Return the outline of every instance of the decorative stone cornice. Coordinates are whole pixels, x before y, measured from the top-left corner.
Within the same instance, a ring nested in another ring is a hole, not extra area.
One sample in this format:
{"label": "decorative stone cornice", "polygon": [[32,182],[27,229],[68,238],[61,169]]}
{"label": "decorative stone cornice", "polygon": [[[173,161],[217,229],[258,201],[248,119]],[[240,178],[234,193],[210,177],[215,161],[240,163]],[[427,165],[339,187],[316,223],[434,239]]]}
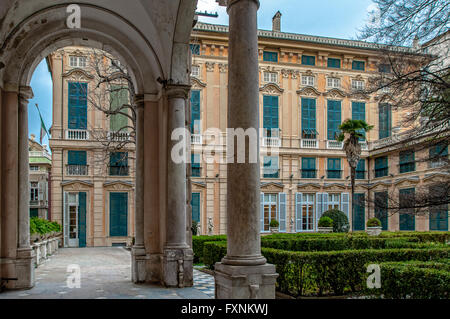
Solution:
{"label": "decorative stone cornice", "polygon": [[316,183],[312,183],[312,182],[310,183],[299,183],[297,184],[297,188],[304,188],[313,187],[319,189],[321,188],[320,184]]}
{"label": "decorative stone cornice", "polygon": [[215,63],[213,62],[205,62],[205,64],[207,72],[213,72],[215,67]]}
{"label": "decorative stone cornice", "polygon": [[280,94],[284,92],[284,89],[280,88],[277,84],[273,83],[268,83],[259,89],[259,90],[266,93],[273,94]]}
{"label": "decorative stone cornice", "polygon": [[322,93],[323,96],[331,98],[340,98],[338,97],[345,98],[346,96],[346,94],[341,90],[336,88],[332,88],[334,89],[331,89],[327,92]]}
{"label": "decorative stone cornice", "polygon": [[94,76],[88,73],[84,70],[79,68],[74,68],[70,70],[63,74],[62,75],[63,78],[72,76],[73,77],[77,79],[77,80],[82,79],[84,78],[85,80],[94,78]]}
{"label": "decorative stone cornice", "polygon": [[94,183],[90,182],[91,181],[77,180],[71,180],[69,181],[63,181],[61,182],[61,186],[65,187],[70,186],[72,186],[72,189],[76,190],[81,188],[82,185],[89,187],[94,187]]}
{"label": "decorative stone cornice", "polygon": [[348,95],[348,97],[355,99],[364,100],[370,100],[370,96],[364,93],[366,92],[362,91],[358,91],[352,90]]}
{"label": "decorative stone cornice", "polygon": [[321,95],[321,93],[315,88],[311,86],[307,86],[302,88],[301,89],[296,91],[297,94],[305,96],[315,96],[317,97]]}
{"label": "decorative stone cornice", "polygon": [[218,64],[219,68],[219,72],[222,73],[226,73],[228,69],[228,64],[224,63],[220,63]]}
{"label": "decorative stone cornice", "polygon": [[325,183],[323,187],[326,188],[336,187],[344,189],[348,188],[345,184],[341,183]]}
{"label": "decorative stone cornice", "polygon": [[115,181],[108,181],[103,183],[103,186],[109,190],[129,190],[133,188],[134,187],[133,183],[125,181],[121,181],[117,180]]}
{"label": "decorative stone cornice", "polygon": [[191,89],[200,89],[206,87],[207,84],[203,82],[197,78],[193,77],[191,77]]}

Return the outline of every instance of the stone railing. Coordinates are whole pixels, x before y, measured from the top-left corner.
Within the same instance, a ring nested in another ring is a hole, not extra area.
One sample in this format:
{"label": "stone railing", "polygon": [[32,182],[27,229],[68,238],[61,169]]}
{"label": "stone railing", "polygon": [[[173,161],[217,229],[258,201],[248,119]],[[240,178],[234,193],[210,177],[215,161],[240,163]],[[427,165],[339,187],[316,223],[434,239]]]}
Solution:
{"label": "stone railing", "polygon": [[281,139],[278,137],[263,137],[262,140],[262,147],[280,147],[281,145]]}
{"label": "stone railing", "polygon": [[73,140],[89,140],[89,133],[87,130],[73,129],[70,129],[66,130],[66,139]]}
{"label": "stone railing", "polygon": [[47,260],[49,256],[53,255],[59,248],[61,245],[61,241],[62,235],[60,232],[55,234],[37,235],[35,234],[31,235],[30,245],[34,253],[35,259],[35,263],[36,267],[42,264]]}
{"label": "stone railing", "polygon": [[327,140],[327,149],[334,149],[341,150],[343,147],[343,142],[341,142],[334,140]]}
{"label": "stone railing", "polygon": [[125,131],[109,131],[108,134],[108,140],[113,141],[122,142],[129,141],[130,139],[130,133]]}
{"label": "stone railing", "polygon": [[200,145],[202,145],[202,135],[200,134],[191,134],[191,144]]}
{"label": "stone railing", "polygon": [[319,144],[317,139],[301,139],[301,148],[305,148],[316,149],[318,148]]}

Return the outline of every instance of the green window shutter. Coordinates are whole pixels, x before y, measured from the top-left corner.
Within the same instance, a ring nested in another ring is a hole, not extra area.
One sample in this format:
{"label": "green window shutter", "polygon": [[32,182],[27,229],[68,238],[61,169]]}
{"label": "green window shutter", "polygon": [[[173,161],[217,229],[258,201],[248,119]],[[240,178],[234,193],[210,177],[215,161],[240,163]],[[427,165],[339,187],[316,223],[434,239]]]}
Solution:
{"label": "green window shutter", "polygon": [[360,159],[357,165],[356,170],[356,174],[355,178],[358,179],[365,179],[365,159]]}
{"label": "green window shutter", "polygon": [[[406,208],[408,207],[414,206],[414,198],[415,188],[409,188],[407,189],[403,189],[399,190],[399,204],[400,208],[399,221],[400,230],[407,231],[415,230],[415,223],[414,208]],[[410,212],[401,212],[405,210],[405,209]]]}
{"label": "green window shutter", "polygon": [[365,196],[364,192],[359,194],[354,194],[353,204],[352,225],[352,230],[354,231],[358,231],[365,230]]}
{"label": "green window shutter", "polygon": [[[429,208],[429,231],[448,231],[448,221],[449,217],[448,210],[448,204],[444,203],[441,205],[434,205]],[[429,187],[429,193],[439,198],[448,198],[448,190],[445,184],[444,185],[440,184],[436,184]]]}
{"label": "green window shutter", "polygon": [[128,167],[128,152],[111,152],[110,155],[110,161],[109,166],[110,172],[110,176],[128,176],[129,172]]}
{"label": "green window shutter", "polygon": [[355,70],[359,70],[364,71],[365,69],[365,62],[363,61],[353,61],[352,64],[352,69]]}
{"label": "green window shutter", "polygon": [[[352,119],[355,120],[364,120],[365,122],[365,103],[363,102],[352,102]],[[365,136],[365,131],[362,129],[358,131]],[[361,140],[364,140],[362,137]]]}
{"label": "green window shutter", "polygon": [[401,151],[399,155],[400,168],[399,169],[400,173],[410,172],[415,170],[415,152],[411,150],[407,150],[409,151]]}
{"label": "green window shutter", "polygon": [[68,151],[68,159],[67,164],[70,165],[87,165],[87,152],[85,151]]}
{"label": "green window shutter", "polygon": [[282,232],[286,232],[286,193],[279,193],[279,231]]}
{"label": "green window shutter", "polygon": [[68,129],[87,129],[87,83],[69,82],[68,85],[68,90],[69,94],[68,99]]}
{"label": "green window shutter", "polygon": [[263,128],[268,130],[267,132],[267,136],[270,137],[272,136],[272,132],[269,130],[278,129],[279,116],[278,111],[278,96],[272,96],[264,95],[263,98]]}
{"label": "green window shutter", "polygon": [[316,168],[315,164],[316,164],[316,158],[302,157],[302,178],[316,178]]}
{"label": "green window shutter", "polygon": [[192,193],[192,198],[191,202],[192,208],[192,221],[200,222],[200,193]]}
{"label": "green window shutter", "polygon": [[36,208],[30,208],[30,218],[34,217],[38,217],[38,209]]}
{"label": "green window shutter", "polygon": [[315,56],[312,56],[302,55],[301,62],[304,65],[309,65],[314,66],[315,64]]}
{"label": "green window shutter", "polygon": [[191,133],[195,134],[199,134],[200,132],[200,117],[201,113],[200,102],[200,91],[198,90],[192,90],[191,93]]}
{"label": "green window shutter", "polygon": [[329,100],[327,102],[327,136],[328,140],[335,140],[340,131],[338,127],[341,123],[341,101]]}
{"label": "green window shutter", "polygon": [[[111,98],[110,105],[111,111],[116,111],[120,109],[120,112],[123,113],[128,114],[128,108],[122,108],[122,106],[128,104],[129,99],[128,98],[128,88],[116,85],[111,85],[110,100]],[[127,131],[128,121],[128,117],[123,114],[114,114],[110,116],[110,131]]]}
{"label": "green window shutter", "polygon": [[270,62],[278,62],[278,53],[274,52],[264,51],[263,54],[263,61]]}
{"label": "green window shutter", "polygon": [[341,66],[341,61],[340,59],[332,58],[328,58],[327,62],[327,66],[330,68],[340,68]]}
{"label": "green window shutter", "polygon": [[375,177],[380,177],[389,175],[388,174],[388,157],[386,156],[382,156],[384,157],[379,157],[375,159]]}
{"label": "green window shutter", "polygon": [[383,230],[387,231],[388,229],[388,194],[385,190],[385,192],[379,192],[375,193],[375,217],[379,219],[381,221],[382,229]]}
{"label": "green window shutter", "polygon": [[190,49],[192,54],[195,55],[200,55],[200,45],[198,44],[190,44]]}
{"label": "green window shutter", "polygon": [[307,138],[316,139],[316,100],[309,98],[301,98],[302,114],[301,112],[302,120],[302,137]]}
{"label": "green window shutter", "polygon": [[302,208],[302,193],[295,193],[295,207],[296,221],[295,225],[296,229],[296,232],[298,232],[302,230],[303,221]]}
{"label": "green window shutter", "polygon": [[128,193],[121,193],[111,192],[110,195],[110,236],[128,236]]}
{"label": "green window shutter", "polygon": [[328,158],[327,161],[327,178],[341,178],[341,159],[339,158]]}
{"label": "green window shutter", "polygon": [[431,159],[436,158],[448,156],[448,145],[447,145],[444,143],[439,143],[429,148],[429,156]]}
{"label": "green window shutter", "polygon": [[87,214],[86,206],[87,200],[86,202],[87,195],[86,197],[86,192],[79,192],[78,195],[78,200],[79,204],[78,209],[78,229],[79,247],[86,247],[86,218],[87,218],[86,214]]}
{"label": "green window shutter", "polygon": [[194,177],[200,177],[201,175],[201,168],[200,164],[201,164],[200,154],[191,154],[191,176]]}
{"label": "green window shutter", "polygon": [[379,139],[386,138],[390,136],[391,136],[392,115],[391,114],[391,105],[386,103],[382,103],[384,104],[379,104]]}

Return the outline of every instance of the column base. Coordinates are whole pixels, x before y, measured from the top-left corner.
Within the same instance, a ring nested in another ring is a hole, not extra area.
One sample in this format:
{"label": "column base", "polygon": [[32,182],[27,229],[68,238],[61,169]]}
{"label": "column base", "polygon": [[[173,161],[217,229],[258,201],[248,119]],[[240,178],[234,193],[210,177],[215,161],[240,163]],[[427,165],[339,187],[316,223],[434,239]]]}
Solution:
{"label": "column base", "polygon": [[3,258],[1,261],[2,272],[2,277],[8,278],[6,285],[6,289],[30,289],[34,287],[35,283],[35,254],[31,248],[19,248],[16,252],[16,258]]}
{"label": "column base", "polygon": [[132,259],[132,265],[131,269],[132,273],[132,281],[135,283],[142,283],[146,281],[146,255],[145,248],[142,246],[133,246],[131,251]]}
{"label": "column base", "polygon": [[276,273],[275,266],[271,264],[258,265],[254,266],[240,266],[224,264],[220,262],[215,264],[215,299],[275,299],[275,285],[278,274]]}
{"label": "column base", "polygon": [[188,247],[184,248],[173,248],[167,247],[164,249],[163,262],[163,284],[167,287],[176,287],[180,288],[193,286],[193,253],[192,249]]}
{"label": "column base", "polygon": [[162,268],[161,266],[162,254],[158,253],[153,253],[155,254],[148,254],[146,257],[146,282],[151,283],[155,283],[160,285],[162,281]]}

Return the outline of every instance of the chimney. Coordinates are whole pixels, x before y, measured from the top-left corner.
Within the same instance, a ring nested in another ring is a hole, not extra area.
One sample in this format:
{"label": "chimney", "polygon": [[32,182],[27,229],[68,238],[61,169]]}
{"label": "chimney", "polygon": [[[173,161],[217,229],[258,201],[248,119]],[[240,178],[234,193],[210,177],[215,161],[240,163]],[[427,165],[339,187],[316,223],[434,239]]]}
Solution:
{"label": "chimney", "polygon": [[281,15],[280,11],[277,11],[277,12],[274,16],[272,20],[273,24],[272,31],[277,32],[281,32],[281,19],[282,13]]}

